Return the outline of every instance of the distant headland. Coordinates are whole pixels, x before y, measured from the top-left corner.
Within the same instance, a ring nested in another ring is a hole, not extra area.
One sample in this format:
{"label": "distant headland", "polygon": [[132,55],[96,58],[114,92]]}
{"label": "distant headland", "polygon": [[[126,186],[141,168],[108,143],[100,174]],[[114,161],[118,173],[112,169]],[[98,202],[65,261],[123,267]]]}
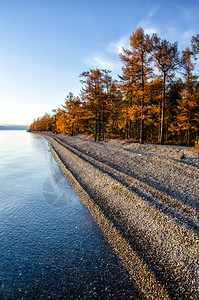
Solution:
{"label": "distant headland", "polygon": [[30,125],[18,125],[4,124],[0,124],[0,130],[28,130],[29,126]]}

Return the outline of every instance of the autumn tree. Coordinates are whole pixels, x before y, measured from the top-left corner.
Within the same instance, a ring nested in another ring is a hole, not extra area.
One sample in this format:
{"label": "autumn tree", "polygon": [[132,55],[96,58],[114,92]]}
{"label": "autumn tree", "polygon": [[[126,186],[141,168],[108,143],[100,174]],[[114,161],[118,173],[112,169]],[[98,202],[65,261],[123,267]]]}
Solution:
{"label": "autumn tree", "polygon": [[115,136],[120,134],[122,130],[123,126],[123,119],[122,121],[123,115],[122,116],[123,108],[123,99],[121,91],[120,91],[116,82],[113,82],[111,85],[107,95],[108,95],[108,101],[107,103],[108,113],[107,128],[109,135]]}
{"label": "autumn tree", "polygon": [[152,58],[150,54],[151,48],[151,43],[150,36],[144,33],[143,29],[139,27],[130,37],[130,49],[123,49],[123,53],[120,54],[120,58],[123,63],[123,67],[122,68],[123,74],[120,78],[123,80],[121,85],[124,92],[129,105],[129,115],[130,119],[129,126],[129,136],[131,139],[132,131],[132,122],[137,116],[140,120],[140,143],[144,142],[144,126],[145,112],[146,86],[149,78],[150,78],[152,70],[150,64]]}
{"label": "autumn tree", "polygon": [[[91,69],[87,72],[84,72],[80,75],[82,84],[81,97],[76,97],[71,93],[66,97],[65,102],[62,108],[54,109],[52,115],[48,114],[34,120],[30,127],[30,131],[48,131],[73,135],[81,133],[90,134],[94,135],[95,141],[103,139],[107,136],[119,136],[123,138],[139,140],[140,142],[149,141],[162,143],[172,141],[174,143],[184,141],[186,135],[187,143],[189,146],[193,140],[193,134],[197,134],[199,127],[199,85],[197,77],[194,72],[195,61],[198,57],[199,51],[199,34],[192,37],[191,43],[191,47],[188,47],[179,55],[177,43],[172,44],[166,40],[159,37],[155,33],[151,37],[143,32],[143,28],[139,28],[130,35],[130,49],[124,49],[120,56],[122,63],[122,73],[120,77],[120,82],[114,81],[110,75],[111,71],[99,69]],[[183,77],[176,79],[176,75]],[[176,72],[180,66],[181,70]]]}
{"label": "autumn tree", "polygon": [[53,115],[53,120],[56,117],[56,130],[53,131],[55,132],[61,133],[65,134],[68,133],[67,122],[67,117],[66,113],[63,109],[59,109],[56,113],[56,116],[54,116]]}
{"label": "autumn tree", "polygon": [[50,115],[46,113],[43,117],[38,118],[35,120],[34,121],[30,126],[29,130],[32,131],[52,131],[52,119]]}
{"label": "autumn tree", "polygon": [[192,50],[195,55],[199,54],[199,34],[197,34],[197,35],[192,37],[191,42]]}
{"label": "autumn tree", "polygon": [[178,110],[178,104],[181,100],[182,99],[182,95],[181,95],[183,87],[183,83],[181,79],[176,79],[178,80],[173,80],[168,84],[166,98],[167,106],[166,104],[165,115],[165,131],[166,141],[171,140],[173,142],[178,139],[179,135],[180,137],[181,132],[179,128],[177,120]]}
{"label": "autumn tree", "polygon": [[85,78],[80,81],[84,84],[81,91],[81,99],[88,104],[86,106],[89,112],[90,116],[89,125],[93,132],[95,141],[100,139],[104,137],[104,131],[106,120],[105,120],[107,109],[107,93],[108,79],[112,80],[109,74],[109,71],[105,70],[95,69],[91,69],[90,71],[84,72],[80,74],[80,78]]}
{"label": "autumn tree", "polygon": [[184,88],[182,94],[182,98],[179,102],[178,110],[179,108],[178,120],[180,128],[185,129],[186,129],[187,133],[187,145],[190,146],[191,136],[191,130],[194,129],[196,130],[198,126],[199,120],[199,96],[198,89],[197,78],[198,77],[193,74],[194,68],[194,63],[195,53],[188,47],[183,51],[182,52],[182,64],[184,72],[183,71],[184,84]]}
{"label": "autumn tree", "polygon": [[79,98],[80,97],[76,97],[71,93],[69,93],[65,100],[65,104],[61,106],[64,108],[65,118],[65,123],[66,133],[70,134],[72,137],[74,134],[78,134],[80,131],[80,122],[81,116],[80,118],[81,110],[81,102]]}
{"label": "autumn tree", "polygon": [[166,88],[166,84],[168,77],[171,73],[177,69],[179,62],[179,55],[177,43],[172,44],[165,39],[162,39],[155,34],[154,33],[152,37],[153,47],[153,56],[155,60],[156,65],[162,74],[163,76],[163,89],[162,94],[161,113],[161,117],[160,132],[159,141],[162,145],[164,143],[165,127],[165,110]]}
{"label": "autumn tree", "polygon": [[29,131],[36,131],[36,119],[34,119],[33,123],[31,123],[29,127]]}
{"label": "autumn tree", "polygon": [[52,110],[53,114],[51,117],[51,118],[52,130],[51,128],[52,132],[58,133],[56,132],[58,132],[57,125],[57,118],[60,113],[60,108],[56,109],[54,109]]}
{"label": "autumn tree", "polygon": [[159,133],[160,113],[160,105],[162,86],[162,81],[158,76],[154,76],[153,80],[152,80],[147,84],[146,89],[146,99],[147,105],[145,108],[145,115],[147,116],[145,120],[145,124],[146,140],[157,141],[158,139]]}
{"label": "autumn tree", "polygon": [[103,140],[105,137],[105,133],[108,120],[109,116],[111,112],[109,108],[110,108],[110,104],[109,106],[111,99],[111,95],[113,95],[113,90],[112,88],[112,93],[110,93],[110,90],[113,84],[114,83],[110,74],[111,72],[110,70],[104,69],[103,71],[102,69],[103,75],[104,93],[104,98],[102,102],[102,136]]}

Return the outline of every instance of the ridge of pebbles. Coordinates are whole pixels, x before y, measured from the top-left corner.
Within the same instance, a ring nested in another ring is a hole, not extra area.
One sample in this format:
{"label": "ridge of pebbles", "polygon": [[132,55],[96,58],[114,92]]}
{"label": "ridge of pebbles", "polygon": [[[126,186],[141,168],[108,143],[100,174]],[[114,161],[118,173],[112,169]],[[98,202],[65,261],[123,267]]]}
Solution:
{"label": "ridge of pebbles", "polygon": [[[156,155],[156,156],[141,151],[137,154],[121,146],[104,143],[94,143],[85,138],[43,134],[48,140],[52,152],[59,165],[77,193],[96,219],[100,227],[130,273],[140,289],[145,295],[147,299],[198,299],[198,280],[199,276],[198,261],[199,248],[198,229],[198,185],[199,171],[196,163],[187,165],[179,162],[174,158],[170,159]],[[174,173],[169,177],[169,171]],[[170,178],[172,182],[168,184]]]}

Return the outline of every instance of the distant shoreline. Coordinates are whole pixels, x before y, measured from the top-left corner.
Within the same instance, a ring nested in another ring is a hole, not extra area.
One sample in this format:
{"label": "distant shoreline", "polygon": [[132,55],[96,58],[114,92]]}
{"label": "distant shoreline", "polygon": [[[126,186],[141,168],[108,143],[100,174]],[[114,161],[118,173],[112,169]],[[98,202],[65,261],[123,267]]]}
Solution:
{"label": "distant shoreline", "polygon": [[7,130],[28,130],[29,126],[27,125],[0,125],[0,130],[4,130],[2,131]]}

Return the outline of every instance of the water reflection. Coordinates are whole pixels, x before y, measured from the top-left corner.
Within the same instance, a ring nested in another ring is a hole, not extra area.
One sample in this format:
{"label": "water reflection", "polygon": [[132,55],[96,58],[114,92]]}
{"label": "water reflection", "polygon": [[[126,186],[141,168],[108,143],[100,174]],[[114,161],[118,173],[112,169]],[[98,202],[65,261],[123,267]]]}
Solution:
{"label": "water reflection", "polygon": [[69,183],[63,175],[57,164],[56,165],[54,159],[50,155],[51,175],[45,181],[43,185],[43,194],[45,201],[49,204],[57,207],[62,206],[66,206],[68,205],[77,198],[76,194]]}

